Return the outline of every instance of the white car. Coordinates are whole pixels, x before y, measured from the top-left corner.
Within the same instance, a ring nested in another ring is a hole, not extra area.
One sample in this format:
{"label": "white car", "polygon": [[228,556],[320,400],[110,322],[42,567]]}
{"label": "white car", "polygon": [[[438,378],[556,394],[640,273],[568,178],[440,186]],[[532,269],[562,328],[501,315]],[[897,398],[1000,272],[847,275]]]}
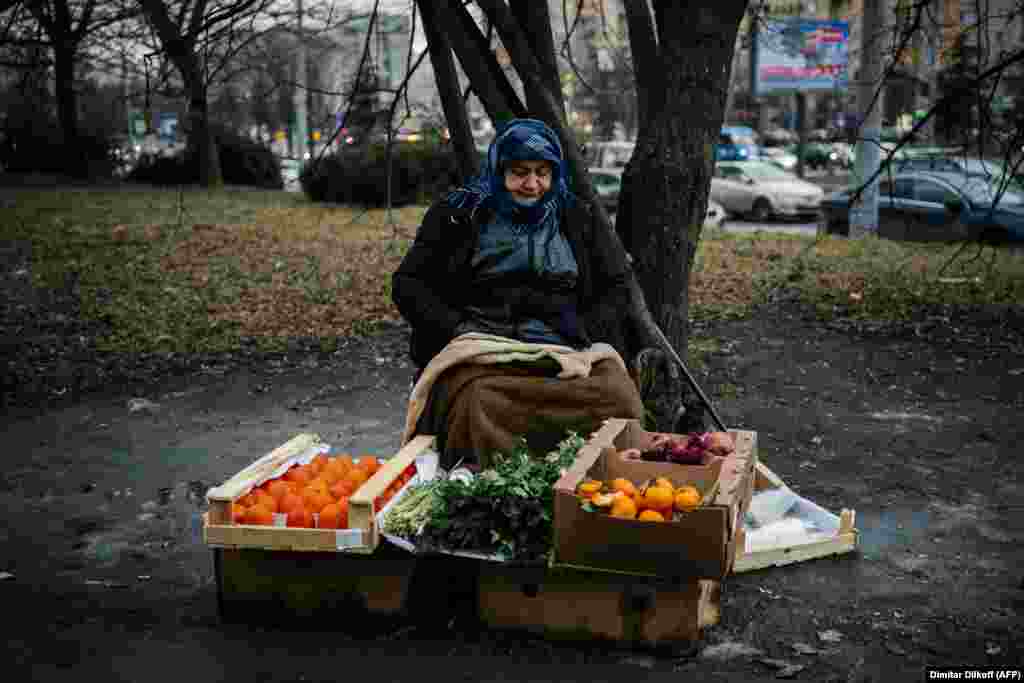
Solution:
{"label": "white car", "polygon": [[720,204],[716,202],[709,197],[707,204],[707,209],[703,226],[706,229],[714,229],[721,228],[727,217],[727,213],[724,207]]}
{"label": "white car", "polygon": [[803,216],[817,216],[824,192],[821,188],[779,168],[771,163],[759,160],[746,161],[718,161],[716,165],[710,188],[711,198],[722,205],[729,214],[746,215],[756,221],[763,222],[774,216],[798,217]]}
{"label": "white car", "polygon": [[763,159],[778,166],[783,170],[788,171],[792,171],[796,168],[798,161],[797,156],[780,147],[762,147],[761,154]]}
{"label": "white car", "polygon": [[[609,213],[615,213],[617,209],[618,197],[621,190],[622,178],[622,168],[589,168],[588,172],[591,179],[597,200],[603,204]],[[709,197],[703,228],[720,228],[728,216],[723,206]]]}

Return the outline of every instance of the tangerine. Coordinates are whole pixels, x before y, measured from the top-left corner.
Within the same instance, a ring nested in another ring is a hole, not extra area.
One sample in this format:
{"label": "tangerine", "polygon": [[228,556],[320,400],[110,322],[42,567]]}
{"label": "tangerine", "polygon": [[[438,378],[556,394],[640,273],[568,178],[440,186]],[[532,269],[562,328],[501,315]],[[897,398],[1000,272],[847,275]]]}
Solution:
{"label": "tangerine", "polygon": [[251,491],[240,497],[237,501],[238,504],[248,508],[253,506],[258,502],[255,495],[255,491]]}
{"label": "tangerine", "polygon": [[655,479],[653,486],[657,486],[667,488],[674,491],[675,487],[671,480],[665,477],[659,477]]}
{"label": "tangerine", "polygon": [[341,453],[336,459],[340,466],[344,467],[346,471],[352,468],[355,464],[353,459],[350,454],[346,453]]}
{"label": "tangerine", "polygon": [[588,480],[579,484],[577,488],[577,493],[583,497],[588,498],[592,497],[596,493],[600,491],[603,485],[602,482],[595,480]]}
{"label": "tangerine", "polygon": [[257,489],[253,492],[258,505],[262,505],[268,509],[273,513],[278,511],[278,500],[269,493],[261,489]]}
{"label": "tangerine", "polygon": [[647,488],[644,496],[647,509],[651,509],[663,512],[672,509],[674,501],[674,493],[673,489],[662,486],[652,486]]}
{"label": "tangerine", "polygon": [[633,499],[637,494],[637,488],[632,481],[624,478],[616,478],[611,483],[611,487],[613,491],[620,491]]}
{"label": "tangerine", "polygon": [[308,469],[303,465],[295,465],[283,475],[286,480],[304,484],[308,483],[312,478]]}
{"label": "tangerine", "polygon": [[305,506],[303,499],[301,496],[295,493],[290,492],[284,495],[279,503],[278,510],[283,513],[290,514],[295,510],[304,508]]}
{"label": "tangerine", "polygon": [[325,454],[321,453],[313,458],[309,464],[317,473],[320,473],[328,463],[328,458]]}
{"label": "tangerine", "polygon": [[614,517],[630,519],[636,518],[638,511],[636,504],[633,499],[628,496],[624,495],[616,498],[612,505],[610,515]]}
{"label": "tangerine", "polygon": [[318,520],[318,528],[328,528],[337,529],[341,520],[341,511],[340,506],[336,503],[331,503],[320,510]]}
{"label": "tangerine", "polygon": [[287,513],[287,519],[286,524],[288,527],[313,528],[313,519],[312,512],[302,507],[297,507]]}
{"label": "tangerine", "polygon": [[351,496],[355,491],[357,487],[353,482],[343,478],[332,485],[329,489],[329,493],[336,499]]}
{"label": "tangerine", "polygon": [[674,500],[674,508],[679,511],[686,512],[696,509],[701,504],[701,496],[698,490],[692,486],[684,486],[677,491]]}
{"label": "tangerine", "polygon": [[368,454],[364,454],[359,461],[358,466],[364,469],[372,476],[381,466],[380,460],[375,456]]}
{"label": "tangerine", "polygon": [[258,504],[248,509],[245,518],[245,523],[252,525],[273,525],[273,512],[262,504]]}
{"label": "tangerine", "polygon": [[666,521],[665,516],[659,511],[652,509],[645,509],[637,517],[638,520],[645,521],[651,521],[662,522]]}
{"label": "tangerine", "polygon": [[236,524],[243,524],[246,517],[248,508],[237,503],[231,503],[231,515],[232,521]]}
{"label": "tangerine", "polygon": [[266,483],[266,491],[279,502],[282,497],[291,490],[289,485],[286,481],[279,479],[275,479]]}
{"label": "tangerine", "polygon": [[354,483],[356,490],[371,477],[366,470],[362,468],[352,468],[345,476],[345,480]]}
{"label": "tangerine", "polygon": [[328,493],[317,490],[312,490],[308,489],[303,498],[306,508],[312,512],[319,512],[325,507],[335,501]]}

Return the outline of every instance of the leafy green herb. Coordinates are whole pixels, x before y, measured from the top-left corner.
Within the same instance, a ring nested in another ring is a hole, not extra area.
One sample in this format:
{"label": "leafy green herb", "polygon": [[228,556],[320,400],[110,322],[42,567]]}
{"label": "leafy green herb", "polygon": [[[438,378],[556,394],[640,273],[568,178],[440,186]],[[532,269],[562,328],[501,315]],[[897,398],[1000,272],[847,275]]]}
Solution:
{"label": "leafy green herb", "polygon": [[494,466],[481,472],[468,482],[460,480],[443,480],[437,486],[435,503],[422,533],[421,542],[424,546],[450,550],[466,550],[499,555],[506,559],[533,561],[545,558],[551,548],[553,536],[553,485],[574,461],[585,440],[571,431],[555,450],[545,455],[537,455],[530,452],[524,439],[510,452],[496,457]]}

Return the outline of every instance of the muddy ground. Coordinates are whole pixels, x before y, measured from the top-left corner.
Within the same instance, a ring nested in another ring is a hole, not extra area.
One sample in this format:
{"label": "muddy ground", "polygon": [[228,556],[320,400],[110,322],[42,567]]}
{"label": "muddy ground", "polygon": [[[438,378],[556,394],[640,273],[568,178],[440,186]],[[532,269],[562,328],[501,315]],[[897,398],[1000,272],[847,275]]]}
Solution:
{"label": "muddy ground", "polygon": [[[4,449],[0,478],[3,624],[5,681],[320,681],[364,675],[373,680],[681,680],[695,680],[920,681],[926,665],[1024,665],[1021,615],[1024,610],[1024,464],[1024,316],[1019,309],[922,312],[913,320],[887,325],[820,322],[783,303],[758,310],[747,320],[698,323],[693,333],[709,351],[697,375],[729,426],[757,431],[760,457],[799,493],[832,510],[856,509],[860,553],[730,577],[723,585],[721,619],[694,647],[649,651],[620,650],[603,643],[570,644],[484,629],[466,617],[411,627],[403,621],[363,628],[359,619],[340,613],[332,629],[278,617],[272,624],[226,624],[219,621],[211,555],[200,534],[205,491],[297,433],[310,430],[341,449],[389,454],[397,445],[412,369],[405,360],[407,330],[399,325],[325,355],[302,351],[257,358],[97,360],[80,334],[76,353],[40,357],[39,326],[47,320],[46,335],[73,325],[73,310],[53,319],[22,310],[22,333],[6,327]],[[33,340],[35,371],[16,363],[24,339]]]}

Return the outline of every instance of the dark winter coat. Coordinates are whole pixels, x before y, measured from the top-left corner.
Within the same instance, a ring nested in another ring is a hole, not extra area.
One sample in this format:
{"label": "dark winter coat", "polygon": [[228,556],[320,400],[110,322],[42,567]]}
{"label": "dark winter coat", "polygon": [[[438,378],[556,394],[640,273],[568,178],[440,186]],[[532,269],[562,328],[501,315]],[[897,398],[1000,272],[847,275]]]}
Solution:
{"label": "dark winter coat", "polygon": [[[460,323],[464,321],[466,307],[474,302],[473,274],[470,265],[481,229],[491,218],[490,210],[485,207],[475,209],[451,208],[442,202],[431,207],[425,216],[412,246],[392,278],[392,297],[399,311],[412,327],[410,354],[414,363],[421,368],[453,338]],[[622,338],[612,333],[604,334],[600,329],[610,329],[608,325],[598,323],[622,311],[628,300],[627,267],[623,254],[597,225],[597,218],[588,204],[578,200],[562,212],[561,227],[572,248],[579,270],[576,286],[576,310],[579,315],[579,338],[585,342],[606,341],[624,355]]]}

